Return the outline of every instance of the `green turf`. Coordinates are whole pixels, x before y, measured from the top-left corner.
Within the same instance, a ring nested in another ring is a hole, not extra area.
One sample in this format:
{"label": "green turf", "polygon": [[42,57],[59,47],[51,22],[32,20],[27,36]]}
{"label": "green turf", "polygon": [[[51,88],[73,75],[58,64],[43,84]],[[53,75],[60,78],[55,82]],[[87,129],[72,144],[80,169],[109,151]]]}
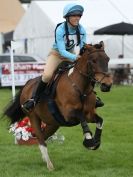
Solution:
{"label": "green turf", "polygon": [[[133,177],[133,87],[127,86],[123,86],[119,87],[113,86],[111,93],[102,93],[97,89],[98,96],[104,101],[105,105],[104,107],[98,110],[99,114],[104,118],[104,128],[102,138],[102,143],[100,148],[96,151],[90,151],[84,148],[82,144],[83,138],[81,128],[80,126],[69,128],[61,128],[59,131],[65,136],[65,140],[63,144],[59,144],[58,142],[50,143],[48,144],[48,148],[51,159],[54,164],[55,168],[54,172],[48,172],[46,165],[42,161],[39,149],[36,145],[28,147],[26,146],[19,146],[14,144],[14,137],[8,133],[8,123],[5,118],[5,120],[0,120],[0,177],[67,177]],[[0,89],[0,113],[2,113],[3,107],[8,103],[11,96],[11,89]],[[91,129],[94,130],[94,125],[90,125]]]}

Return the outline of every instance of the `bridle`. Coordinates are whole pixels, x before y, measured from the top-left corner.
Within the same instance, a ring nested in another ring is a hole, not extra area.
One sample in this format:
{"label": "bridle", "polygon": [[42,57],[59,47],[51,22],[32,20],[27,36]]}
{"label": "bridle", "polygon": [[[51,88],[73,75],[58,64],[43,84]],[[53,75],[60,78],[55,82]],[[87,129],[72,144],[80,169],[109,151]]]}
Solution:
{"label": "bridle", "polygon": [[[85,83],[90,83],[92,86],[92,83],[96,83],[100,85],[102,85],[102,81],[105,77],[109,77],[109,73],[103,72],[94,72],[94,71],[90,62],[89,61],[91,60],[88,60],[87,64],[88,66],[88,68],[90,68],[89,72],[84,72],[79,68],[78,63],[80,59],[78,59],[78,60],[74,62],[74,66],[73,66],[78,72],[82,77],[86,78],[87,82]],[[79,93],[81,101],[83,102],[85,100],[86,96],[92,93],[93,91],[94,93],[94,89],[93,86],[89,88],[91,89],[89,91],[87,94],[86,91],[84,91],[82,92],[77,84],[69,77],[69,79],[74,89]],[[106,52],[102,49],[97,49],[91,52],[88,51],[88,56],[92,54],[92,53],[101,52]],[[104,76],[99,80],[98,81],[95,77],[96,74],[101,74]],[[82,58],[81,59],[82,61]]]}
{"label": "bridle", "polygon": [[95,74],[102,74],[104,76],[99,80],[97,80],[93,77],[91,81],[93,81],[98,84],[101,85],[102,84],[102,80],[106,77],[110,77],[110,74],[105,72],[95,72]]}
{"label": "bridle", "polygon": [[[101,85],[102,80],[106,77],[109,77],[109,73],[105,72],[94,72],[91,64],[89,61],[89,59],[87,63],[88,67],[89,69],[90,67],[90,71],[87,73],[83,72],[78,66],[77,67],[78,61],[76,63],[74,68],[79,72],[79,74],[86,78],[87,78],[87,80],[91,82],[92,81],[96,83]],[[97,49],[91,52],[88,52],[88,56],[92,54],[92,53],[101,52],[106,52],[102,49]],[[99,80],[98,81],[95,77],[96,74],[101,74],[104,76]]]}

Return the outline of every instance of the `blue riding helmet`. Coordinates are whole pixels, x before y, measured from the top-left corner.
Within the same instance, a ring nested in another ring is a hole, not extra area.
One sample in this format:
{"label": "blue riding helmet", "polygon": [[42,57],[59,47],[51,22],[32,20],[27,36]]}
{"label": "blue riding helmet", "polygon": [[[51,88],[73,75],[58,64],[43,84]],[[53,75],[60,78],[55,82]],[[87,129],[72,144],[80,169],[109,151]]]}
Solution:
{"label": "blue riding helmet", "polygon": [[69,4],[65,6],[63,12],[63,16],[64,18],[68,17],[72,15],[81,15],[81,17],[84,11],[84,8],[80,5],[76,4],[72,3],[74,4]]}

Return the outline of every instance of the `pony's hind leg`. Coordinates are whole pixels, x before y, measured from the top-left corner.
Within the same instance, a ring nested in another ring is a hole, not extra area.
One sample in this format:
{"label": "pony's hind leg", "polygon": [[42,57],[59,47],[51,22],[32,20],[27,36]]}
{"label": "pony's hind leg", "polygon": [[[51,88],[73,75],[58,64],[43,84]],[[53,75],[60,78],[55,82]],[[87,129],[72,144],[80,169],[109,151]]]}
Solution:
{"label": "pony's hind leg", "polygon": [[[39,146],[42,156],[42,158],[45,162],[46,160],[47,166],[47,167],[50,171],[54,169],[54,167],[49,157],[47,147],[45,145],[39,144]],[[47,140],[47,138],[54,134],[59,127],[60,126],[51,125],[47,125],[44,132],[44,140]]]}
{"label": "pony's hind leg", "polygon": [[101,138],[103,125],[103,119],[99,116],[96,114],[95,113],[95,118],[96,128],[94,136],[94,140],[96,145],[94,150],[98,149],[100,146],[101,142]]}
{"label": "pony's hind leg", "polygon": [[[36,136],[38,139],[39,144],[39,148],[41,152],[43,161],[46,162],[48,170],[52,171],[54,168],[54,167],[50,159],[48,152],[47,146],[45,142],[46,137],[47,133],[48,126],[47,125],[45,130],[42,130],[41,127],[41,119],[37,116],[35,115],[33,116],[34,115],[30,116],[31,123],[33,128],[34,128]],[[56,128],[55,132],[57,130]],[[50,132],[49,135],[50,137]]]}

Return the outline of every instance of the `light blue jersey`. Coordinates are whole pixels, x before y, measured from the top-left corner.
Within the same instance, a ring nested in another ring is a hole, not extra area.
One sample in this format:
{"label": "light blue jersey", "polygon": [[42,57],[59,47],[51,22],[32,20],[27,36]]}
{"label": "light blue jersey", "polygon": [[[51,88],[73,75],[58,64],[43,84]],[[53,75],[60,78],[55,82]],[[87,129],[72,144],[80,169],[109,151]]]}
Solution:
{"label": "light blue jersey", "polygon": [[78,42],[77,39],[76,29],[72,27],[71,28],[68,24],[68,33],[70,34],[68,34],[70,42],[68,47],[67,44],[66,35],[65,26],[65,22],[63,23],[57,27],[56,32],[56,41],[53,45],[53,49],[59,52],[60,54],[63,58],[67,58],[72,61],[73,61],[77,58],[77,54],[78,55],[81,48],[83,47],[84,43],[86,43],[86,32],[84,28],[82,27],[84,26],[79,25],[80,39],[80,43],[78,47],[77,45]]}

